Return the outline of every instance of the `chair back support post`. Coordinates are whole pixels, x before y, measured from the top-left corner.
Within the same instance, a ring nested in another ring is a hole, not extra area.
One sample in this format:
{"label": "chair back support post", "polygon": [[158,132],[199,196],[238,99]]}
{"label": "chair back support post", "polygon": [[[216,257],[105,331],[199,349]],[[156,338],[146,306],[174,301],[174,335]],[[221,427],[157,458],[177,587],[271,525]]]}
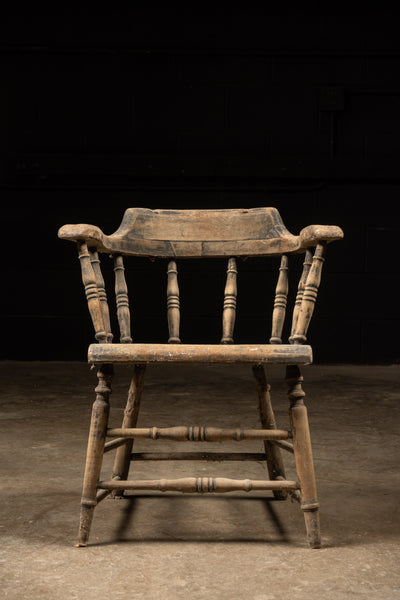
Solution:
{"label": "chair back support post", "polygon": [[132,343],[129,303],[128,292],[125,276],[124,264],[122,255],[114,255],[114,262],[115,284],[115,290],[117,314],[120,332],[120,343]]}
{"label": "chair back support post", "polygon": [[237,292],[237,267],[235,258],[231,257],[228,261],[226,283],[224,293],[222,324],[222,335],[221,344],[230,344],[234,342],[233,338],[233,334],[236,316]]}
{"label": "chair back support post", "polygon": [[[105,292],[104,283],[101,273],[98,258],[90,253],[86,242],[78,242],[78,252],[81,268],[82,278],[89,311],[95,331],[96,340],[101,343],[111,343],[112,339],[112,335],[110,327],[108,306]],[[96,276],[96,272],[101,275],[99,280]]]}

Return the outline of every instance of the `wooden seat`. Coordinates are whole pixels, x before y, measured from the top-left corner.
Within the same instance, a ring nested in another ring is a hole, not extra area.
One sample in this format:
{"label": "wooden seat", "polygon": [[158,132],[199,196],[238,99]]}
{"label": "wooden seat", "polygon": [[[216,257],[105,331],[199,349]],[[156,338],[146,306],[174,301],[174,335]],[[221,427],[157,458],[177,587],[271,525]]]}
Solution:
{"label": "wooden seat", "polygon": [[186,344],[109,344],[91,344],[88,351],[88,359],[90,363],[101,364],[105,362],[138,364],[154,362],[171,363],[206,363],[213,364],[217,363],[256,364],[310,364],[312,360],[312,350],[310,346],[289,345],[245,344],[226,345]]}
{"label": "wooden seat", "polygon": [[[318,504],[308,421],[299,366],[312,363],[312,349],[306,337],[317,295],[327,244],[344,236],[340,227],[314,225],[304,228],[297,237],[287,230],[276,208],[209,210],[153,210],[142,208],[129,208],[125,212],[120,226],[114,234],[106,235],[96,226],[85,224],[64,225],[58,232],[59,237],[77,243],[89,312],[94,326],[96,342],[88,347],[88,362],[97,366],[98,383],[92,413],[82,494],[78,546],[87,546],[95,507],[103,498],[121,496],[128,490],[179,491],[185,493],[222,493],[236,491],[271,490],[276,499],[284,500],[289,496],[299,501],[304,514],[308,544],[314,548],[320,547]],[[195,364],[251,364],[256,385],[261,429],[225,428],[206,426],[137,427],[137,423],[146,367],[148,363]],[[151,460],[266,460],[270,479],[262,480],[196,476],[171,479],[128,479],[131,461],[146,460],[145,453],[131,453],[134,439],[211,442],[259,440],[265,449],[260,453],[219,453],[189,452],[151,453]],[[227,258],[226,281],[222,294],[221,344],[197,344],[182,342],[180,335],[180,295],[178,279],[178,259]],[[261,256],[266,261],[279,257],[280,265],[275,288],[270,339],[254,344],[235,344],[233,335],[236,315],[238,260]],[[131,334],[131,316],[124,262],[136,257],[164,260],[166,264],[166,316],[169,338],[158,343],[134,343]],[[272,364],[285,365],[291,428],[287,430],[277,429],[264,367]],[[114,365],[131,363],[133,370],[124,417],[120,428],[109,428],[109,402]],[[121,340],[116,344],[111,328],[110,311],[99,257],[102,253],[112,257],[115,275],[115,304]],[[289,257],[303,254],[303,264],[291,313],[291,328],[288,343],[281,342],[287,308],[289,277]],[[294,481],[286,478],[281,450],[294,454],[298,479]],[[101,479],[103,454],[116,450],[113,472],[110,479]]]}

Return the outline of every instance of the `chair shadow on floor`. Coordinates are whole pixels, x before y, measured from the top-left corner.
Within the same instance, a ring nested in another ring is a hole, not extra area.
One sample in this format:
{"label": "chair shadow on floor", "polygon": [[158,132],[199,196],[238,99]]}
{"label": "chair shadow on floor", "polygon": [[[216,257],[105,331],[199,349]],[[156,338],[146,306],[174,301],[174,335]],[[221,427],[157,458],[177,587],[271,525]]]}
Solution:
{"label": "chair shadow on floor", "polygon": [[[231,543],[294,543],[287,528],[275,507],[282,502],[274,498],[232,496],[228,499],[221,497],[210,497],[206,499],[198,497],[186,497],[170,494],[166,494],[161,497],[148,494],[131,495],[115,500],[121,504],[120,518],[111,540],[101,542],[92,542],[91,546],[100,546],[123,542],[127,543],[148,542],[158,543],[162,542]],[[146,503],[152,503],[147,522],[143,522],[140,517],[146,512]],[[242,517],[238,522],[237,515],[240,511]],[[153,515],[156,502],[157,516]],[[293,536],[297,534],[297,527],[294,527]],[[235,518],[231,517],[235,512]]]}

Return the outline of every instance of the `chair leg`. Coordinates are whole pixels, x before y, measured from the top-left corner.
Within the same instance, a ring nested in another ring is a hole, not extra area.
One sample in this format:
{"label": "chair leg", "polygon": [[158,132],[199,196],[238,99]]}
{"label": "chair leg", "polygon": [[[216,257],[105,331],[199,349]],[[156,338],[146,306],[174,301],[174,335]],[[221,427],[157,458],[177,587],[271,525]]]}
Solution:
{"label": "chair leg", "polygon": [[[260,418],[263,428],[268,429],[276,429],[276,423],[269,392],[270,386],[266,381],[264,367],[261,365],[254,365],[252,368],[256,384],[258,399],[258,403]],[[284,464],[280,449],[278,446],[265,439],[264,444],[269,475],[270,480],[286,479]],[[287,492],[282,490],[274,490],[273,492],[275,499],[284,500],[287,498]]]}
{"label": "chair leg", "polygon": [[301,376],[300,369],[295,365],[287,366],[286,379],[289,388],[288,393],[290,401],[290,416],[293,438],[293,443],[296,466],[301,488],[301,505],[304,515],[308,542],[311,548],[321,548],[319,517],[319,505],[317,497],[313,460],[307,410],[303,400],[305,395],[302,386],[303,377]]}
{"label": "chair leg", "polygon": [[96,398],[93,405],[92,412],[88,443],[82,495],[80,521],[77,546],[86,546],[88,542],[94,509],[97,503],[97,485],[99,478],[102,464],[109,412],[109,398],[111,391],[111,383],[113,372],[113,366],[104,364],[100,368],[97,374],[98,378],[98,384],[95,390],[96,394]]}
{"label": "chair leg", "polygon": [[[132,428],[136,427],[140,406],[141,396],[143,387],[146,365],[135,365],[134,370],[129,389],[126,407],[124,412],[124,416],[122,424],[122,428]],[[113,468],[113,479],[126,480],[128,477],[131,459],[131,454],[134,439],[128,439],[125,443],[117,449]],[[123,496],[125,490],[119,490],[112,493],[113,497]]]}

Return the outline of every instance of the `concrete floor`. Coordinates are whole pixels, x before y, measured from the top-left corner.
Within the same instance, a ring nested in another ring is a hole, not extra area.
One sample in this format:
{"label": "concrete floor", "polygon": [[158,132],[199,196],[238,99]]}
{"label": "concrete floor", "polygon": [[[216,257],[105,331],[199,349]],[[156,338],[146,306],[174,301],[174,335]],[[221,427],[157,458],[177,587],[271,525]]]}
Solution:
{"label": "concrete floor", "polygon": [[[273,501],[269,492],[252,496],[242,493],[208,496],[139,494],[127,500],[104,500],[95,511],[90,547],[75,548],[82,474],[95,373],[84,363],[4,362],[0,363],[1,383],[1,505],[0,596],[6,599],[92,599],[96,598],[169,600],[214,598],[219,599],[273,600],[291,595],[294,599],[400,598],[399,430],[400,416],[400,366],[309,366],[303,369],[321,508],[322,550],[311,550],[306,547],[303,518],[298,503]],[[143,426],[181,424],[213,424],[219,426],[259,426],[250,369],[211,366],[203,368],[150,367],[148,371],[139,423]],[[267,478],[265,466],[259,463],[193,464],[164,462],[164,476],[203,475]],[[283,368],[269,369],[278,428],[288,426],[286,390],[282,380]],[[125,366],[115,374],[111,422],[117,426],[121,418],[129,370]],[[244,445],[233,442],[233,450],[259,450],[259,443]],[[294,476],[292,455],[285,453],[289,476]],[[151,464],[149,478],[161,476],[161,468]],[[138,449],[155,449],[155,442],[135,443]],[[106,454],[105,475],[109,475],[110,454]],[[136,475],[145,477],[143,467],[138,463]],[[224,403],[224,393],[228,398],[228,409]]]}

